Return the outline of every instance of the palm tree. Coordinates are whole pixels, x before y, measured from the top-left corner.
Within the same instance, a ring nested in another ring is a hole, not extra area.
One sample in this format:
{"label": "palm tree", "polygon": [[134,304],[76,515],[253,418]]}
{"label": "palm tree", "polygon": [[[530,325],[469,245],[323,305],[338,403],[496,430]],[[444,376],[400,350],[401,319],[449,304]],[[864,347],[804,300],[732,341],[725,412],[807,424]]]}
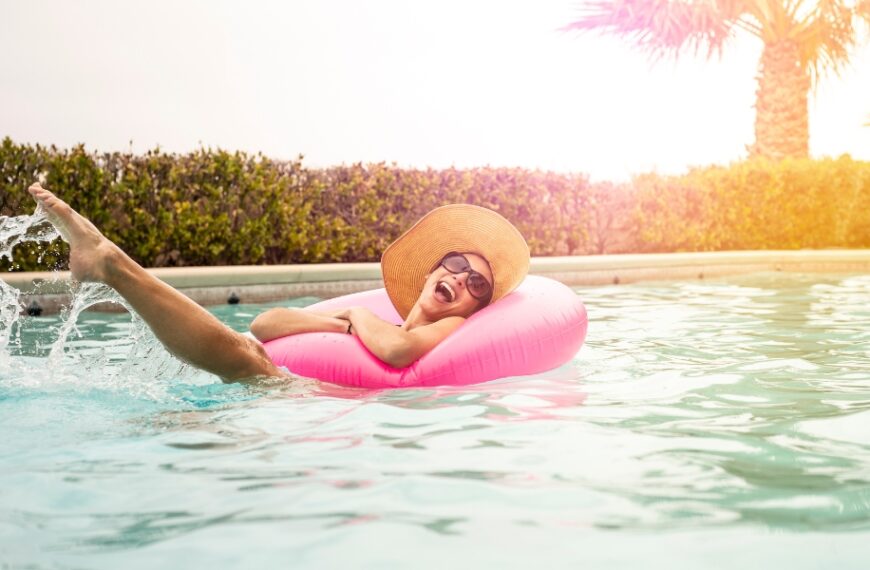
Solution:
{"label": "palm tree", "polygon": [[859,25],[870,24],[870,0],[669,0],[590,0],[581,9],[581,18],[563,29],[583,31],[597,30],[622,36],[657,60],[667,55],[676,58],[685,51],[705,51],[707,59],[720,52],[739,29],[762,39],[763,47],[757,78],[755,133],[755,143],[749,147],[750,155],[780,159],[787,156],[808,157],[808,93],[825,71],[840,73],[860,39]]}

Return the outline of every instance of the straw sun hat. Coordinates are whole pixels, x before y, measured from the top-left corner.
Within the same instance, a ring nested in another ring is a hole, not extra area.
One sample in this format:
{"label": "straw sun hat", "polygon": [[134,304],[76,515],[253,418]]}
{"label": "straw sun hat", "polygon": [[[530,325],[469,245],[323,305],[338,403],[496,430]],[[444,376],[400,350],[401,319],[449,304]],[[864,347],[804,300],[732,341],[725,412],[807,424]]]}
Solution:
{"label": "straw sun hat", "polygon": [[494,278],[492,302],[496,301],[516,288],[526,276],[530,261],[529,248],[519,231],[507,220],[496,212],[482,207],[465,204],[453,204],[436,208],[428,213],[387,248],[382,255],[381,264],[385,287],[390,299],[403,319],[407,316],[419,297],[428,274],[447,253],[453,252],[478,254],[488,261]]}

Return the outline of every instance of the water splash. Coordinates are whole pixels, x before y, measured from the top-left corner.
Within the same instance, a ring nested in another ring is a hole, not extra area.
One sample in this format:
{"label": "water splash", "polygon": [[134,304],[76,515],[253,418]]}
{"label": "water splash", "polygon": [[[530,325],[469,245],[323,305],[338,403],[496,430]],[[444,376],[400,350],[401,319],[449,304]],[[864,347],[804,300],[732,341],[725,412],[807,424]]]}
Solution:
{"label": "water splash", "polygon": [[13,335],[13,330],[17,330],[16,326],[19,320],[21,311],[23,307],[19,300],[20,296],[19,291],[0,280],[0,371],[9,367],[9,357],[8,347]]}
{"label": "water splash", "polygon": [[[26,319],[20,319],[24,307],[20,292],[0,279],[0,378],[4,387],[20,386],[45,388],[61,386],[80,386],[87,389],[119,390],[151,399],[165,399],[169,393],[170,381],[191,381],[200,373],[172,356],[120,295],[106,285],[95,283],[71,283],[71,304],[60,314],[60,323],[46,359],[12,355],[10,342],[20,346],[20,331]],[[49,243],[62,236],[47,218],[40,205],[33,214],[14,217],[0,216],[0,256],[13,261],[13,249],[19,244],[31,242]],[[108,303],[120,305],[131,314],[131,322],[127,334],[121,338],[96,343],[84,340],[78,324],[85,310]]]}
{"label": "water splash", "polygon": [[41,205],[38,205],[33,215],[25,215],[13,217],[0,216],[0,259],[5,257],[12,262],[12,250],[19,244],[31,242],[51,242],[62,236],[48,219]]}
{"label": "water splash", "polygon": [[[47,359],[48,369],[55,371],[52,380],[58,383],[70,381],[66,372],[74,368],[77,383],[84,379],[88,387],[113,390],[120,390],[152,399],[166,398],[169,381],[191,380],[199,373],[170,354],[153,334],[149,328],[118,293],[106,285],[99,283],[81,283],[74,287],[71,305],[62,312],[57,338],[52,346]],[[132,319],[126,336],[112,341],[100,341],[96,348],[89,342],[80,347],[79,342],[86,335],[77,327],[83,312],[96,306],[114,303],[126,309]]]}
{"label": "water splash", "polygon": [[[5,216],[0,216],[0,260],[4,257],[12,262],[12,251],[19,244],[30,242],[51,242],[61,235],[48,220],[41,206],[38,206],[33,214],[13,217]],[[20,331],[20,317],[23,306],[20,300],[20,292],[0,279],[0,371],[7,370],[12,366],[9,345],[13,338],[13,334]]]}

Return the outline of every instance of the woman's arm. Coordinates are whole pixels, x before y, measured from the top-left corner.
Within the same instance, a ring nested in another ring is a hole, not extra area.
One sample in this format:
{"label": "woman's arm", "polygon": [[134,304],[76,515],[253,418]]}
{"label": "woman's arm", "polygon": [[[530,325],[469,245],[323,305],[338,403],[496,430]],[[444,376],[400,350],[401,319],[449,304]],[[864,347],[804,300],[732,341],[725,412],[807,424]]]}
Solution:
{"label": "woman's arm", "polygon": [[250,331],[256,338],[262,342],[285,336],[308,332],[332,332],[347,333],[349,321],[301,309],[291,308],[273,308],[257,316],[251,324]]}
{"label": "woman's arm", "polygon": [[255,318],[250,327],[251,333],[262,342],[289,335],[310,332],[348,332],[348,323],[352,324],[352,331],[370,352],[385,363],[395,368],[408,366],[433,348],[464,322],[463,317],[448,317],[437,322],[407,331],[383,320],[366,308],[354,307],[333,311],[328,314],[293,308],[277,308],[266,311]]}
{"label": "woman's arm", "polygon": [[407,331],[383,320],[366,308],[356,307],[347,310],[346,315],[352,325],[352,331],[373,354],[387,364],[395,368],[408,366],[433,348],[463,323],[465,319],[461,317],[448,317],[431,324],[423,326]]}

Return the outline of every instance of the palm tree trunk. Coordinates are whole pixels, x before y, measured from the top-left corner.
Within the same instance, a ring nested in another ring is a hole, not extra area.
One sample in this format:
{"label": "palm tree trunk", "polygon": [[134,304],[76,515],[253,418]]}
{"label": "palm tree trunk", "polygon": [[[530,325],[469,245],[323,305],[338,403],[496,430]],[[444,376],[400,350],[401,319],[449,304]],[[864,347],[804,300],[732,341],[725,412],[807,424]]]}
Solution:
{"label": "palm tree trunk", "polygon": [[808,94],[810,86],[810,77],[806,66],[801,63],[797,44],[790,40],[779,40],[774,43],[765,43],[757,77],[758,84],[756,104],[755,135],[755,143],[750,149],[750,156],[760,156],[778,160],[787,157],[807,157],[809,136],[808,129]]}

